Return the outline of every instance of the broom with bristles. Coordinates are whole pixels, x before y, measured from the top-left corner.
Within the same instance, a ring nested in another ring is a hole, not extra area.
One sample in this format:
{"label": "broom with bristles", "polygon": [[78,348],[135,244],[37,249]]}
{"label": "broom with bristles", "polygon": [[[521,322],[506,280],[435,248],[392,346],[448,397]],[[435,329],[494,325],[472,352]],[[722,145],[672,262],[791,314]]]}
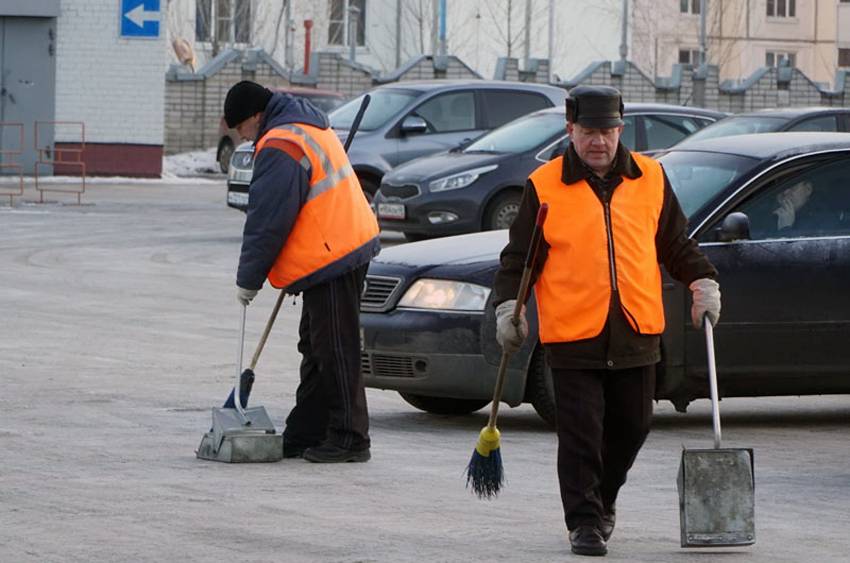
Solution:
{"label": "broom with bristles", "polygon": [[[480,432],[478,442],[467,467],[467,486],[472,485],[473,492],[481,499],[490,499],[498,494],[505,480],[500,449],[500,433],[496,426],[496,421],[510,354],[503,350],[495,387],[488,424]],[[549,206],[544,202],[539,209],[527,255],[515,306],[511,319],[513,325],[518,326],[522,308],[529,295],[530,287],[530,280],[543,228]]]}

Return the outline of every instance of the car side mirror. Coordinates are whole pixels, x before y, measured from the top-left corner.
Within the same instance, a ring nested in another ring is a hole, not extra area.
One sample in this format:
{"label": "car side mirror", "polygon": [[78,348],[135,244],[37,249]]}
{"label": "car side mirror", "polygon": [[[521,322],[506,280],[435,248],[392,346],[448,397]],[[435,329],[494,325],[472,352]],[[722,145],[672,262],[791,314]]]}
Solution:
{"label": "car side mirror", "polygon": [[736,240],[745,240],[750,238],[750,226],[748,216],[742,212],[733,212],[724,218],[722,222],[715,232],[716,234],[715,239],[719,242],[728,242]]}
{"label": "car side mirror", "polygon": [[402,134],[419,133],[424,133],[427,129],[427,123],[422,117],[411,115],[403,120],[401,127]]}

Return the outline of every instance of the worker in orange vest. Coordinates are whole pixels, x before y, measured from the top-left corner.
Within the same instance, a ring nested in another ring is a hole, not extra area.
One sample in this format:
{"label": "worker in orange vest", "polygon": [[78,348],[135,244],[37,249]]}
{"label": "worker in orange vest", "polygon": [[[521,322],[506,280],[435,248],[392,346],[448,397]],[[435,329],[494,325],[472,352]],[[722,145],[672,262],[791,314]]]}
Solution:
{"label": "worker in orange vest", "polygon": [[254,165],[237,275],[237,300],[247,306],[268,279],[271,285],[289,294],[304,294],[298,348],[303,355],[295,405],[287,419],[283,439],[284,458],[302,458],[314,462],[362,462],[370,460],[369,418],[360,361],[359,305],[367,264],[380,250],[378,225],[344,150],[326,115],[305,99],[271,91],[254,82],[243,81],[230,88],[224,103],[225,120],[243,139],[255,142]]}
{"label": "worker in orange vest", "polygon": [[583,555],[605,555],[615,522],[615,501],[628,472],[648,434],[655,390],[655,368],[660,359],[660,336],[664,328],[660,262],[675,279],[689,286],[693,294],[693,323],[700,327],[704,316],[716,324],[720,311],[720,296],[716,270],[687,233],[687,220],[659,162],[629,151],[619,140],[624,125],[622,97],[615,88],[582,86],[571,89],[566,102],[567,125],[570,141],[566,154],[543,165],[530,175],[495,281],[498,342],[511,354],[519,350],[527,336],[527,323],[523,314],[517,327],[511,321],[527,249],[540,205],[545,202],[549,208],[533,278],[538,308],[539,336],[553,378],[558,436],[558,471],[562,501],[572,552]]}

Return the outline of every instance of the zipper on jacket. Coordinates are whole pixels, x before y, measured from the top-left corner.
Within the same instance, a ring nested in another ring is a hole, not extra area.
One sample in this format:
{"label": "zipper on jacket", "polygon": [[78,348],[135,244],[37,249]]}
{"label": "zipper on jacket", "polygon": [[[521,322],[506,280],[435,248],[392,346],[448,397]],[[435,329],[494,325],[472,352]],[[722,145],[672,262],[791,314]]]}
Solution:
{"label": "zipper on jacket", "polygon": [[618,291],[618,283],[615,264],[613,233],[611,219],[610,201],[604,201],[603,204],[608,243],[608,247],[609,267],[612,291]]}

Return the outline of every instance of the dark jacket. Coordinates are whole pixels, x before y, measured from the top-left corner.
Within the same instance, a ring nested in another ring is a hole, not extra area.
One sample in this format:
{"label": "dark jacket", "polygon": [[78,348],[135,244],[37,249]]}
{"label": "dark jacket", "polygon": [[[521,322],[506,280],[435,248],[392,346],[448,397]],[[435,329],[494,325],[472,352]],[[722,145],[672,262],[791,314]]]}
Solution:
{"label": "dark jacket", "polygon": [[[255,154],[252,180],[249,189],[249,202],[237,275],[237,285],[249,289],[260,289],[283,247],[301,209],[305,203],[310,186],[310,173],[289,154],[274,147],[266,147]],[[330,127],[327,116],[307,100],[286,94],[275,93],[267,104],[260,126],[258,139],[271,129],[292,123],[305,124],[324,129]],[[287,288],[290,293],[300,292],[367,263],[380,249],[379,239],[375,238],[368,246],[350,254],[335,262],[332,268],[321,270],[297,287]]]}
{"label": "dark jacket", "polygon": [[[660,335],[640,335],[632,329],[621,309],[617,292],[612,292],[608,321],[599,336],[585,340],[547,344],[545,348],[546,360],[552,368],[591,368],[622,369],[652,364],[660,360]],[[717,272],[699,248],[696,242],[687,236],[687,221],[665,174],[664,201],[659,219],[655,243],[658,262],[664,266],[673,278],[687,285],[696,279],[716,277]],[[510,230],[510,241],[501,254],[501,268],[495,276],[496,305],[508,299],[516,299],[530,238],[540,205],[534,185],[529,181],[526,186],[518,214]],[[566,184],[573,184],[583,179],[587,180],[601,202],[610,200],[612,193],[624,178],[638,178],[643,174],[626,147],[620,143],[612,170],[604,179],[599,179],[579,158],[571,143],[563,160],[562,181]],[[546,261],[549,245],[543,238],[541,244],[531,282],[535,282]],[[550,217],[546,221],[558,221],[557,217]]]}

